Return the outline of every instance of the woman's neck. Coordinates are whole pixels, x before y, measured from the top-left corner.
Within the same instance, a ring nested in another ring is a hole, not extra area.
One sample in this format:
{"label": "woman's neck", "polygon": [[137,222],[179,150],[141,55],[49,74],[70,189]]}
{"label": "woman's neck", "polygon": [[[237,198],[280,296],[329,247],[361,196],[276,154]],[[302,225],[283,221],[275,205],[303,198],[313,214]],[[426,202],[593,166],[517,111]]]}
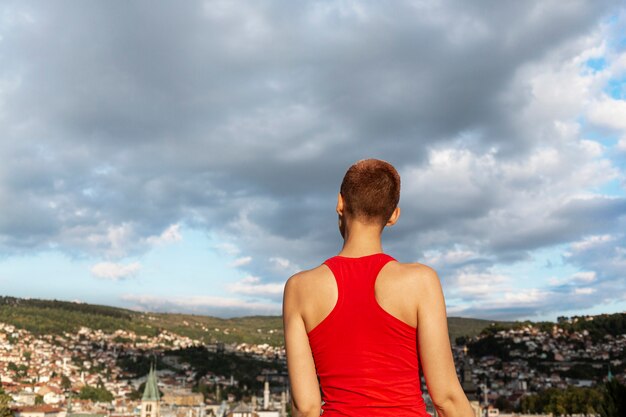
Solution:
{"label": "woman's neck", "polygon": [[359,257],[377,253],[383,252],[381,237],[382,229],[377,225],[366,224],[359,221],[353,220],[347,225],[344,238],[344,243],[342,249],[337,255],[349,257]]}

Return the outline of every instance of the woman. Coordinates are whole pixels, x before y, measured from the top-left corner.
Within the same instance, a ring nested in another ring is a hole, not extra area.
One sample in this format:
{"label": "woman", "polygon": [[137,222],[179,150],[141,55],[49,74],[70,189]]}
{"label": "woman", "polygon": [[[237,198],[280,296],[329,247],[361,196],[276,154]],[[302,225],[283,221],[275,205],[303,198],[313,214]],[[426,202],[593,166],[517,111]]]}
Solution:
{"label": "woman", "polygon": [[336,208],[344,244],[338,255],[328,259],[318,267],[295,274],[286,281],[283,297],[283,315],[287,361],[291,390],[292,416],[349,416],[378,417],[427,416],[420,385],[419,366],[421,362],[429,393],[439,414],[445,417],[474,417],[473,412],[457,378],[449,340],[444,297],[438,277],[434,270],[423,264],[402,264],[382,251],[381,236],[384,227],[394,225],[399,217],[400,178],[394,167],[385,161],[370,159],[359,161],[349,168],[342,182]]}

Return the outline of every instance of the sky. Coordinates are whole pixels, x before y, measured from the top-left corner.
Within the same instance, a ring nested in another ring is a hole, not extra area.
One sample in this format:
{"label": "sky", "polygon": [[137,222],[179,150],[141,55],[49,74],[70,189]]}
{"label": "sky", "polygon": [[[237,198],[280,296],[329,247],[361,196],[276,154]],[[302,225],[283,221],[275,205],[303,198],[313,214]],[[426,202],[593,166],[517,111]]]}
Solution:
{"label": "sky", "polygon": [[391,161],[402,177],[400,221],[383,233],[383,250],[402,262],[423,262],[438,271],[449,315],[497,320],[556,320],[558,316],[626,312],[626,9],[622,1],[555,1],[301,1],[137,1],[129,2],[4,0],[0,5],[0,295],[78,301],[148,311],[193,313],[226,317],[280,314],[284,283],[293,273],[318,266],[342,248],[335,207],[341,179],[350,165],[364,157]]}

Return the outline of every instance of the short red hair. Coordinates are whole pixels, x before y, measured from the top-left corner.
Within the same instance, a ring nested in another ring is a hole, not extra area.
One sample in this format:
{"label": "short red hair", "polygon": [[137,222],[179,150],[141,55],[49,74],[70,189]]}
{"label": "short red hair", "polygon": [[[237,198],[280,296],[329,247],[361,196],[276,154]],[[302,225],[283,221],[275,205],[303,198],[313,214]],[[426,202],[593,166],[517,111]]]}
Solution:
{"label": "short red hair", "polygon": [[344,200],[344,211],[351,216],[367,223],[378,223],[384,227],[399,203],[400,193],[400,177],[396,169],[388,162],[376,159],[365,159],[357,162],[348,169],[341,184],[340,192]]}

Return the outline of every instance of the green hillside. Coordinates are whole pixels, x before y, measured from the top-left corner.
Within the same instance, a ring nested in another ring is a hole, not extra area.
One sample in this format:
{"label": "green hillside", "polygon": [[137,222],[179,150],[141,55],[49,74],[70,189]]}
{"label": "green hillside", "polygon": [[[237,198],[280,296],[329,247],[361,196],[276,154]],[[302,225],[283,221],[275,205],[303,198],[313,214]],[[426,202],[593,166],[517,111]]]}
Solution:
{"label": "green hillside", "polygon": [[36,334],[61,334],[65,332],[75,333],[83,326],[111,333],[119,329],[134,332],[139,335],[155,336],[163,330],[200,340],[206,343],[214,343],[218,341],[226,343],[241,342],[260,344],[267,343],[274,346],[283,344],[282,321],[281,316],[252,316],[227,319],[200,315],[167,313],[146,313],[115,307],[56,300],[28,299],[0,296],[0,322],[8,323]]}
{"label": "green hillside", "polygon": [[[99,329],[107,333],[120,329],[134,332],[139,335],[155,335],[164,330],[184,336],[201,340],[206,343],[214,343],[218,341],[226,343],[241,342],[257,344],[266,343],[275,346],[283,345],[282,317],[278,316],[249,316],[226,319],[201,315],[169,313],[144,313],[116,307],[56,300],[26,299],[4,296],[0,300],[0,321],[25,329],[36,334],[61,334],[65,332],[75,333],[83,326],[93,329]],[[475,336],[494,322],[505,326],[513,323],[460,317],[449,317],[447,321],[452,344],[460,336]]]}
{"label": "green hillside", "polygon": [[452,344],[455,344],[456,339],[462,337],[470,338],[476,336],[494,323],[503,326],[513,326],[517,322],[488,320],[483,319],[456,317],[448,317],[448,328]]}
{"label": "green hillside", "polygon": [[232,342],[257,344],[266,343],[274,346],[283,345],[282,319],[280,316],[249,316],[226,319],[208,316],[187,314],[169,313],[136,313],[136,320],[144,325],[165,329],[174,333],[203,341],[207,343],[214,343],[218,341],[228,343]]}

